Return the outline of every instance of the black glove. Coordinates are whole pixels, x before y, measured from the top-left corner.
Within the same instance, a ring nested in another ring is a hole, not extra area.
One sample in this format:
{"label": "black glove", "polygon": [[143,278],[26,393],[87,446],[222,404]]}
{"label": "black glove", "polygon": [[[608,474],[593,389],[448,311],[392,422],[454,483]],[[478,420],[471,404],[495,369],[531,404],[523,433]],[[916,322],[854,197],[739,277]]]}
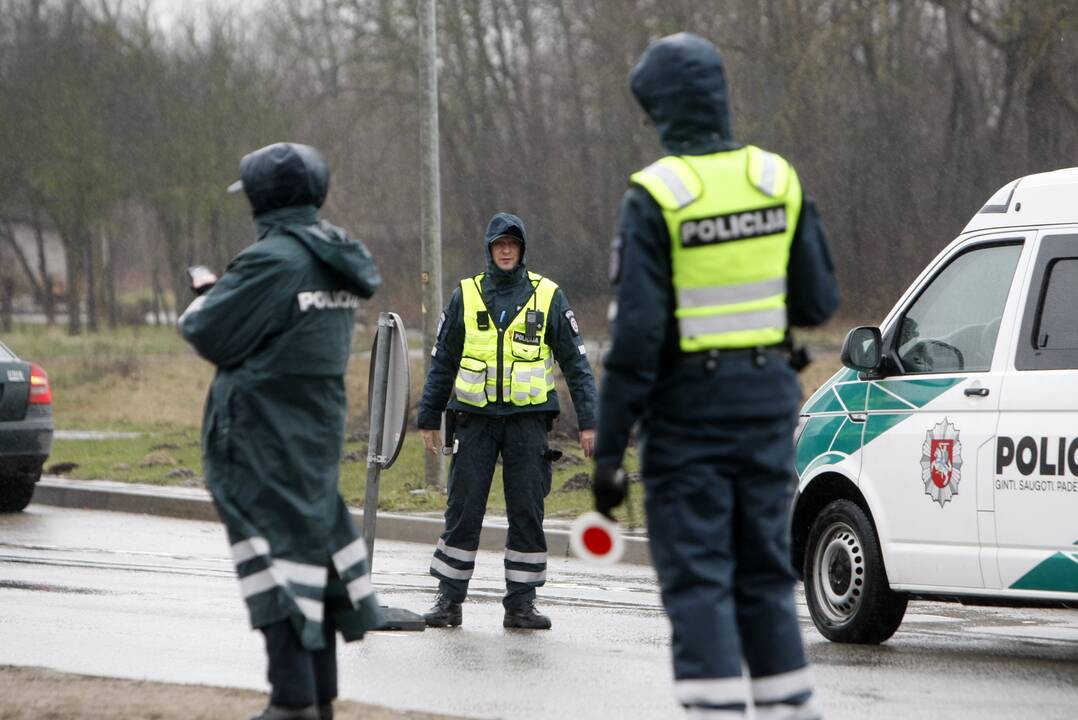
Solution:
{"label": "black glove", "polygon": [[612,465],[597,465],[594,472],[592,486],[595,510],[612,519],[611,511],[625,501],[628,491],[628,484],[626,475],[622,469]]}

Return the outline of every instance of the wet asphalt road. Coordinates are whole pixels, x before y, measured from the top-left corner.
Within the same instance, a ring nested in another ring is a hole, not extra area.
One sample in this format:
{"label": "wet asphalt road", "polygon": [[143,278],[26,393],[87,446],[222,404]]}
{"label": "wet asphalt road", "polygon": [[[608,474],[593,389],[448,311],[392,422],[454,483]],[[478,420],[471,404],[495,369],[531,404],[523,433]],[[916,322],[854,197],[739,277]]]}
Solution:
{"label": "wet asphalt road", "polygon": [[[264,688],[264,662],[260,636],[248,629],[221,526],[209,523],[31,505],[26,513],[0,516],[0,664],[43,666],[69,672],[153,680]],[[501,556],[481,551],[462,629],[374,634],[340,650],[341,696],[402,709],[419,709],[476,718],[562,718],[675,719],[683,716],[672,698],[666,624],[650,569],[625,565],[600,572],[573,559],[552,559],[539,606],[554,619],[551,632],[505,631],[501,626]],[[880,648],[829,644],[816,633],[800,605],[809,653],[816,664],[821,699],[829,718],[1078,718],[1078,611],[972,608],[949,604],[915,603],[895,639]],[[436,584],[426,573],[430,548],[410,544],[378,541],[374,580],[383,604],[421,611],[429,602]]]}

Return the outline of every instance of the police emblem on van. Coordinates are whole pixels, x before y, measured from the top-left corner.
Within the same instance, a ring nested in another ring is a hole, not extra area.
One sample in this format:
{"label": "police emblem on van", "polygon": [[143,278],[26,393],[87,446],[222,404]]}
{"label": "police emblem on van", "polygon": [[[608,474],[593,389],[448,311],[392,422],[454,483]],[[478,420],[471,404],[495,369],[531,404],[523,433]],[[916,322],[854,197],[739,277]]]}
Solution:
{"label": "police emblem on van", "polygon": [[958,429],[945,418],[927,431],[922,450],[921,464],[925,493],[942,507],[958,493],[958,486],[961,479],[962,455]]}

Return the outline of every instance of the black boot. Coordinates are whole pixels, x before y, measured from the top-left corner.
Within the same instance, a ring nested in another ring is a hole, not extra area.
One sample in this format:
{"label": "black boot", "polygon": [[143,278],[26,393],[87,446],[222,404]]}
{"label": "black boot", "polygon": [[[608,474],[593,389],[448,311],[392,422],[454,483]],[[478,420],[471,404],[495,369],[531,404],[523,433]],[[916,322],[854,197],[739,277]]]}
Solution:
{"label": "black boot", "polygon": [[275,705],[271,703],[258,715],[250,719],[253,720],[320,720],[319,715],[318,707],[313,705],[305,707],[299,707],[297,708]]}
{"label": "black boot", "polygon": [[462,625],[462,608],[461,603],[452,601],[445,593],[439,593],[432,607],[423,617],[428,627],[453,627]]}
{"label": "black boot", "polygon": [[324,704],[319,705],[318,712],[318,720],[333,720],[334,716],[332,702],[329,702]]}
{"label": "black boot", "polygon": [[551,629],[551,623],[550,618],[538,612],[535,607],[534,602],[528,602],[522,606],[506,609],[503,622],[503,627],[508,628],[539,629]]}

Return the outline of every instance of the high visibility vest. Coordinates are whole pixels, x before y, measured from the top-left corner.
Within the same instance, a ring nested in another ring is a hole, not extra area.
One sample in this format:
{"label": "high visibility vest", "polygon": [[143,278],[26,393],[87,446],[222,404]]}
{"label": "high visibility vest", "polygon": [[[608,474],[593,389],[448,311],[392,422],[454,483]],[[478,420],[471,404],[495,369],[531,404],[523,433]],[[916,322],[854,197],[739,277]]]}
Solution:
{"label": "high visibility vest", "polygon": [[556,283],[537,274],[528,272],[533,289],[532,295],[504,331],[499,331],[483,300],[481,288],[482,274],[460,281],[464,308],[465,338],[462,356],[454,386],[455,397],[463,404],[479,407],[500,401],[522,406],[545,404],[549,393],[555,390],[551,349],[545,342],[545,333],[554,294],[558,287]]}
{"label": "high visibility vest", "polygon": [[801,187],[795,171],[784,158],[751,145],[741,149],[700,156],[667,156],[631,176],[631,182],[646,189],[662,210],[671,240],[672,269],[681,349],[687,352],[767,346],[782,343],[787,331],[786,274],[791,245],[802,203]]}

